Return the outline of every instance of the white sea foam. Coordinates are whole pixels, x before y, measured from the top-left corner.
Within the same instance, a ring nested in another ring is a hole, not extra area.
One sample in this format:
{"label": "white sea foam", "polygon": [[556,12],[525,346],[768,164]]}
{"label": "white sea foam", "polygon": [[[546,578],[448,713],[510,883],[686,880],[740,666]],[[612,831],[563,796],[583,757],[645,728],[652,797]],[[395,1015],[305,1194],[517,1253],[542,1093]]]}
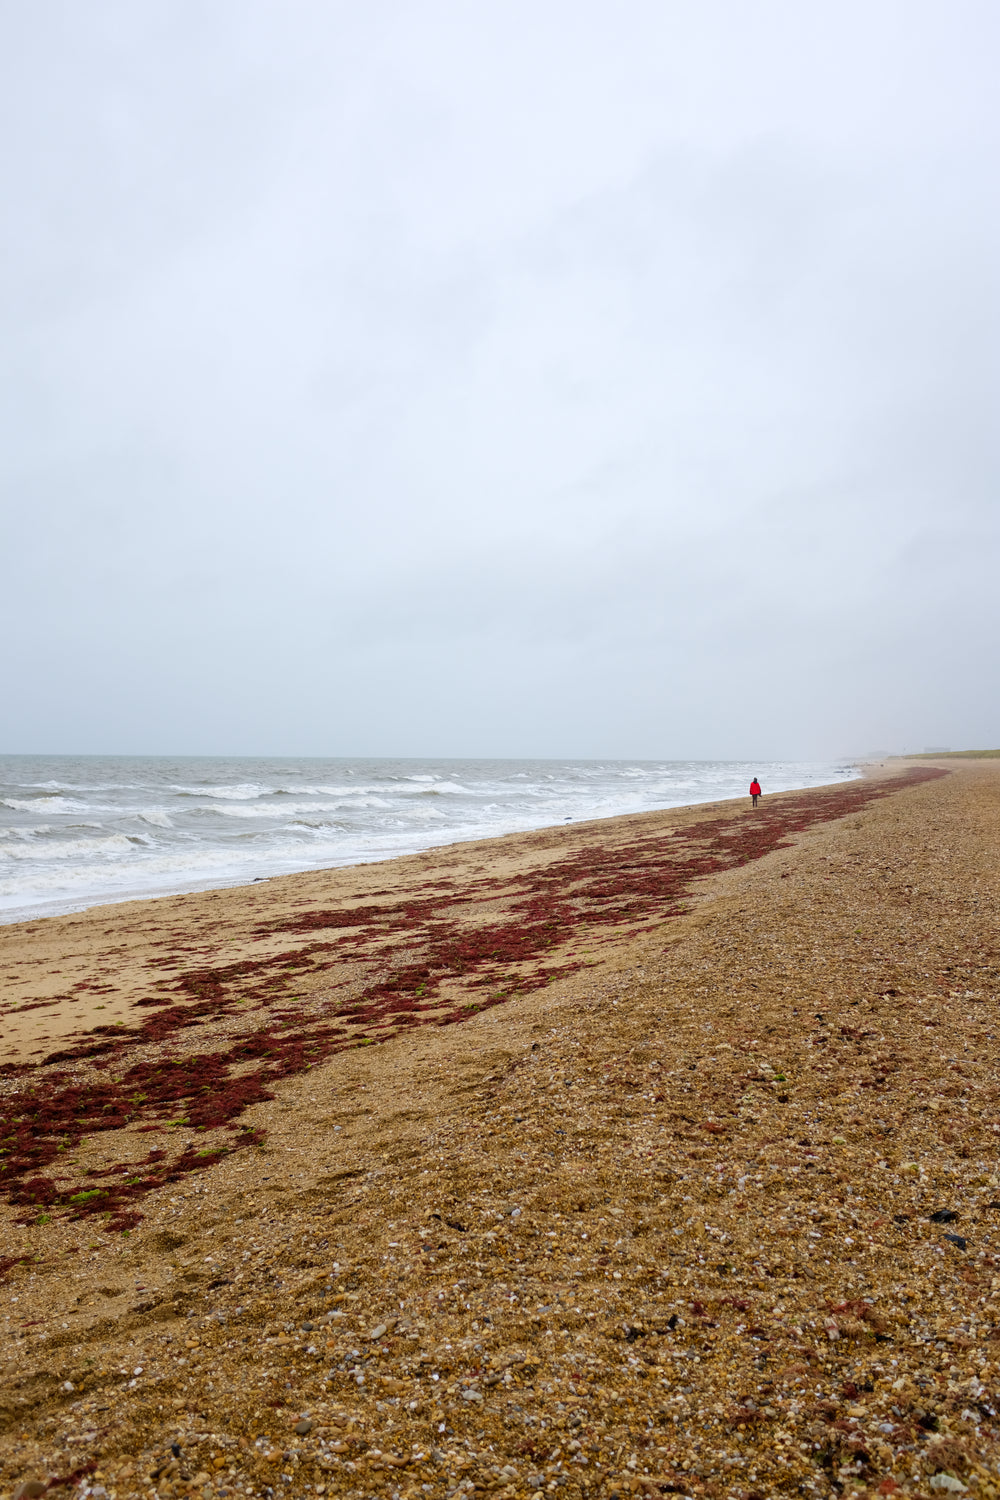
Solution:
{"label": "white sea foam", "polygon": [[174,826],[166,811],[160,808],[146,808],[137,811],[135,816],[152,825],[166,829]]}
{"label": "white sea foam", "polygon": [[218,784],[199,786],[175,786],[170,789],[182,796],[205,797],[216,799],[250,800],[273,793],[274,788],[255,783],[234,785]]}
{"label": "white sea foam", "polygon": [[231,818],[258,819],[284,819],[299,813],[336,812],[349,808],[355,810],[362,808],[389,808],[393,805],[383,798],[369,797],[352,800],[349,804],[342,800],[334,802],[264,803],[257,805],[208,805],[204,811]]}
{"label": "white sea foam", "polygon": [[110,837],[79,840],[50,841],[31,845],[14,845],[0,848],[0,861],[5,859],[33,864],[39,861],[73,860],[85,864],[98,860],[117,858],[131,854],[138,840],[124,835],[111,835]]}
{"label": "white sea foam", "polygon": [[43,798],[28,799],[6,798],[0,799],[0,805],[15,811],[39,812],[44,811],[57,811],[62,808],[63,802],[61,798]]}
{"label": "white sea foam", "polygon": [[417,794],[422,796],[451,794],[465,796],[474,796],[482,794],[474,790],[448,781],[439,781],[430,786],[422,786]]}
{"label": "white sea foam", "polygon": [[119,810],[114,804],[96,804],[62,796],[48,796],[28,799],[6,798],[0,799],[0,805],[19,811],[53,815],[114,814]]}

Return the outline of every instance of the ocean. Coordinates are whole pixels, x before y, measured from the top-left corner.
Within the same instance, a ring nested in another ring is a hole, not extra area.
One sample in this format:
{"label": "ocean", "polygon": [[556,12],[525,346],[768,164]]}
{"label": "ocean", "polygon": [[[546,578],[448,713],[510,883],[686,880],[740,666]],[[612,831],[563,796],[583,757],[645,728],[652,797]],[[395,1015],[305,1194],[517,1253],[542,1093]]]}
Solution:
{"label": "ocean", "polygon": [[285,873],[387,859],[446,844],[565,823],[744,796],[755,772],[766,793],[850,780],[860,773],[851,764],[831,762],[656,761],[0,756],[0,922],[14,922],[132,898],[234,885]]}

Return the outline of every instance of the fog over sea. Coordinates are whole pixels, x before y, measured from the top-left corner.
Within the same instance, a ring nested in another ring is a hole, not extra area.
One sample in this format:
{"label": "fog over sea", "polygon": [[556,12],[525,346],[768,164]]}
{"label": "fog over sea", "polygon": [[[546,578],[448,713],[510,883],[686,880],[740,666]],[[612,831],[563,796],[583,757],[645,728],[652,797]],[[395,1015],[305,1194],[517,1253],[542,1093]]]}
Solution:
{"label": "fog over sea", "polygon": [[657,761],[0,756],[0,923],[71,911],[104,902],[232,885],[296,871],[382,860],[450,843],[577,821],[744,796],[752,775],[759,774],[765,793],[853,779],[859,771],[846,762]]}

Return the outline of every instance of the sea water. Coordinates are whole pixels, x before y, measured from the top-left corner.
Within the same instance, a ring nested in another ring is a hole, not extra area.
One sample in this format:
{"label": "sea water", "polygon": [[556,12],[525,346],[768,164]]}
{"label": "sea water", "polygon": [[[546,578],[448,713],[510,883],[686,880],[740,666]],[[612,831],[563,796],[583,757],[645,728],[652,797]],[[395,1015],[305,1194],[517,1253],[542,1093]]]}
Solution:
{"label": "sea water", "polygon": [[382,860],[446,844],[570,822],[745,796],[752,775],[758,774],[765,793],[848,780],[860,773],[849,763],[690,761],[495,760],[0,756],[0,923],[71,911],[104,902],[232,885],[295,871]]}

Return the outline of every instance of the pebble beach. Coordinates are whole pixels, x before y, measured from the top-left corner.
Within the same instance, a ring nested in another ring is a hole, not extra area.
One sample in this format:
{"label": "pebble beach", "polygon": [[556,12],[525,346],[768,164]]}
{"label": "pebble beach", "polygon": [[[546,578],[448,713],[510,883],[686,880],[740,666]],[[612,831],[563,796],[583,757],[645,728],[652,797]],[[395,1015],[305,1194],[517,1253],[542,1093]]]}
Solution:
{"label": "pebble beach", "polygon": [[452,846],[405,858],[16,924],[1,929],[0,1262],[4,1302],[0,1500],[140,1500],[337,1497],[623,1500],[625,1496],[997,1496],[1000,1492],[1000,1101],[997,1036],[1000,761],[888,761],[859,780],[799,792],[615,818]]}

